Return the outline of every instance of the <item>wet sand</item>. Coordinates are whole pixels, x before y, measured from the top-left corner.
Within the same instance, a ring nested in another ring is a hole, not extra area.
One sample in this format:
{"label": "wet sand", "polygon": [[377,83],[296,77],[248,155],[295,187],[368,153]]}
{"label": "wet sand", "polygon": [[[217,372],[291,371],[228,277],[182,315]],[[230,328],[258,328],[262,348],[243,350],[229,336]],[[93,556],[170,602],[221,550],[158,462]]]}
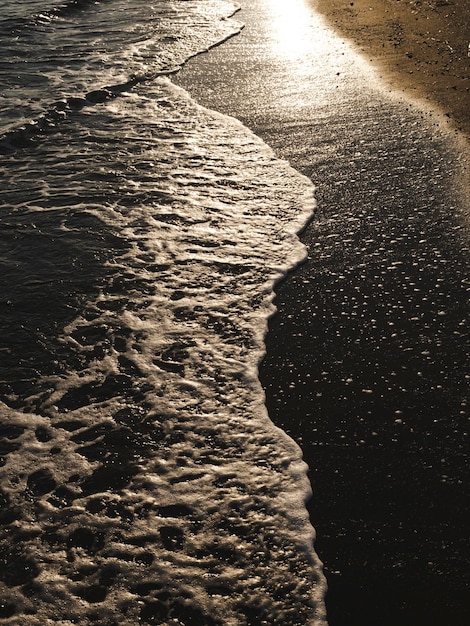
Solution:
{"label": "wet sand", "polygon": [[312,6],[325,16],[332,27],[353,42],[366,57],[379,68],[380,75],[395,89],[401,89],[413,96],[421,99],[433,106],[437,106],[446,117],[450,126],[470,137],[470,3],[465,0],[309,0]]}
{"label": "wet sand", "polygon": [[314,495],[308,506],[317,534],[316,550],[324,563],[328,584],[327,605],[329,626],[466,626],[470,621],[468,578],[470,507],[467,496],[470,462],[468,454],[468,279],[469,273],[468,204],[456,184],[468,157],[467,144],[457,141],[451,125],[378,83],[376,74],[343,42],[324,30],[323,22],[300,0],[283,3],[270,0],[247,0],[238,18],[247,24],[241,35],[193,61],[175,79],[202,104],[240,119],[315,184],[318,211],[301,237],[308,250],[308,260],[277,287],[277,313],[270,322],[266,356],[260,370],[271,418],[300,444],[310,469]]}

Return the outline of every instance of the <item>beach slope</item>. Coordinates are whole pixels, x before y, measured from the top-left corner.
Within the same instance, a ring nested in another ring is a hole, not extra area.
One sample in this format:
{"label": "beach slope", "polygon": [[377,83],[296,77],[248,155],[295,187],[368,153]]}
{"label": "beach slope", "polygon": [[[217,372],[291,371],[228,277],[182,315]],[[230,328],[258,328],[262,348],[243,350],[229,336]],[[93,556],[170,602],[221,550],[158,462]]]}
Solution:
{"label": "beach slope", "polygon": [[469,55],[470,27],[470,3],[466,0],[369,0],[309,0],[310,5],[326,17],[330,25],[360,48],[361,53],[378,68],[381,77],[394,89],[401,89],[413,97],[423,100],[443,113],[449,125],[470,137],[470,59]]}

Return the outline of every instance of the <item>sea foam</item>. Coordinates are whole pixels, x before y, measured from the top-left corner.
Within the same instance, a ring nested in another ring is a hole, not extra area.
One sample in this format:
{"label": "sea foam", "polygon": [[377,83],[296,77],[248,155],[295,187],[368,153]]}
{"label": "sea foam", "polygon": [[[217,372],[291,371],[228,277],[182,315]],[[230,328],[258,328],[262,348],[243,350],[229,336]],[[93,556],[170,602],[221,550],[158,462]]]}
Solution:
{"label": "sea foam", "polygon": [[[51,258],[70,240],[74,252],[64,271],[53,263],[32,281],[25,261],[20,276],[10,267],[9,281],[24,281],[21,301],[13,292],[8,306],[19,310],[30,294],[43,314],[27,336],[10,331],[5,349],[10,370],[23,373],[2,383],[3,465],[0,484],[2,505],[1,592],[5,623],[40,625],[55,623],[139,624],[324,624],[324,578],[312,545],[314,534],[303,503],[311,493],[299,447],[269,421],[257,373],[269,316],[273,314],[273,285],[306,254],[296,235],[312,214],[315,205],[311,183],[273,155],[266,145],[237,121],[199,107],[185,92],[163,78],[137,87],[116,99],[76,112],[50,140],[29,146],[28,155],[11,153],[2,166],[16,210],[3,219],[11,225],[22,223],[32,238],[46,237]],[[60,289],[70,308],[67,314],[49,306],[53,289]],[[55,331],[44,332],[44,319],[56,316]],[[3,255],[14,254],[16,239]],[[86,237],[97,239],[94,249]]]}

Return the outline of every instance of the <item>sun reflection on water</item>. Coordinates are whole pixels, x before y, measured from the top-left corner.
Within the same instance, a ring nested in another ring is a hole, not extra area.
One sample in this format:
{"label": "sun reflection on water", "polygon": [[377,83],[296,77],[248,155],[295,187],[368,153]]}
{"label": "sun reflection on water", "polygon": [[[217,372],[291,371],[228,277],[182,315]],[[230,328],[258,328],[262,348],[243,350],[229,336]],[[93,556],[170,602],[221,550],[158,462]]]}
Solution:
{"label": "sun reflection on water", "polygon": [[315,44],[312,40],[311,35],[311,24],[312,10],[307,4],[305,0],[272,0],[270,5],[272,10],[273,30],[276,39],[277,55],[287,60],[296,60],[303,57],[311,52]]}
{"label": "sun reflection on water", "polygon": [[[277,105],[296,112],[300,116],[304,110],[312,105],[312,93],[315,93],[316,116],[321,105],[326,106],[341,99],[350,79],[357,71],[358,56],[352,54],[348,44],[337,36],[327,25],[324,19],[312,6],[312,0],[264,0],[265,20],[269,30],[266,39],[265,58],[271,58],[276,67],[276,72],[271,79],[279,83]],[[305,85],[316,86],[313,90]],[[282,76],[282,80],[276,77]]]}

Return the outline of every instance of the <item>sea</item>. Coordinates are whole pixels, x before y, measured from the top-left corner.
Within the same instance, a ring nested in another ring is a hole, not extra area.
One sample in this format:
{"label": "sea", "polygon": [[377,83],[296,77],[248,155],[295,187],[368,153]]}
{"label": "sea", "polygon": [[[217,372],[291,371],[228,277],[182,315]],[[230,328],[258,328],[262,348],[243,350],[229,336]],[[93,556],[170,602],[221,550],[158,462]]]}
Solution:
{"label": "sea", "polygon": [[297,235],[316,210],[312,184],[238,121],[202,107],[170,79],[188,59],[236,35],[242,29],[233,4],[217,0],[1,0],[0,23],[0,623],[20,626],[169,624],[198,626],[325,625],[325,583],[305,503],[311,492],[299,445],[270,421],[258,376],[276,283],[306,257]]}

